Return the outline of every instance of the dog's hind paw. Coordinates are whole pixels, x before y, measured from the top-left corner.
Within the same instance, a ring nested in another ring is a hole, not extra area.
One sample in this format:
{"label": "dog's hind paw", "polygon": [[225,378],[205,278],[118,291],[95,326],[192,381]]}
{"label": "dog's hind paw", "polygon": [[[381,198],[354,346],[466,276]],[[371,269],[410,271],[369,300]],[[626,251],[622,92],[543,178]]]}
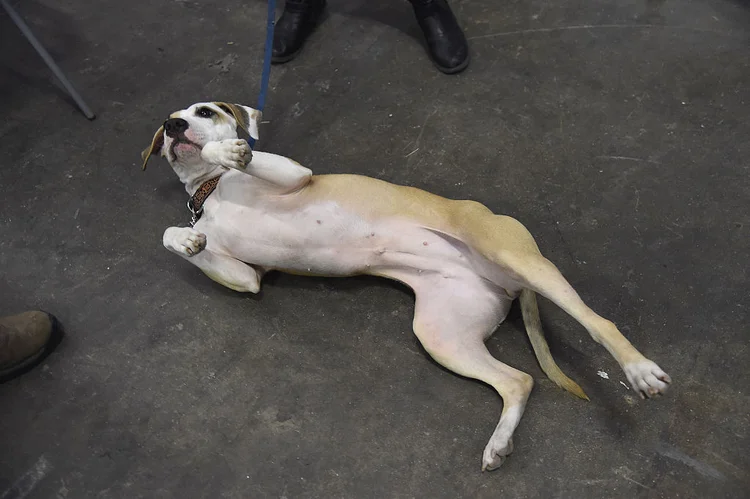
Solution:
{"label": "dog's hind paw", "polygon": [[650,398],[663,394],[667,389],[672,380],[658,365],[649,360],[645,360],[624,365],[624,370],[627,378],[633,388],[643,399]]}
{"label": "dog's hind paw", "polygon": [[499,439],[495,439],[494,435],[493,435],[486,447],[483,454],[482,467],[482,471],[492,471],[498,469],[503,464],[506,459],[513,451],[513,442],[511,437],[503,441]]}

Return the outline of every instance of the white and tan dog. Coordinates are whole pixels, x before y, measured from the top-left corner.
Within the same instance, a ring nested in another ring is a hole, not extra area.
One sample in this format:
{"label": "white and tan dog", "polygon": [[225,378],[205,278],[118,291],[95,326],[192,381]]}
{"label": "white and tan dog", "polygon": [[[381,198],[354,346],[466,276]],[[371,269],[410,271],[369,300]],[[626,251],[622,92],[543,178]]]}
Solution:
{"label": "white and tan dog", "polygon": [[504,402],[501,418],[484,451],[481,469],[496,469],[513,450],[512,435],[521,417],[534,382],[531,376],[496,360],[483,344],[505,318],[513,300],[519,296],[527,332],[542,369],[556,384],[580,397],[588,399],[581,388],[561,372],[551,356],[541,329],[535,293],[546,296],[582,324],[596,342],[602,344],[620,364],[634,390],[644,398],[664,393],[671,381],[666,373],[636,350],[614,325],[588,308],[554,265],[542,256],[533,238],[521,223],[507,216],[496,215],[478,202],[449,200],[415,188],[399,186],[359,175],[316,175],[288,158],[262,152],[251,152],[246,141],[237,138],[238,126],[257,139],[259,112],[244,106],[216,102],[195,104],[170,116],[143,154],[143,169],[151,154],[165,156],[191,196],[215,184],[215,189],[205,200],[203,215],[193,227],[169,227],[163,235],[163,246],[192,263],[217,282],[236,291],[258,293],[263,273],[273,270],[306,275],[331,276],[376,275],[400,281],[415,290],[416,300],[413,330],[427,352],[440,364],[460,375],[481,380],[497,390]]}

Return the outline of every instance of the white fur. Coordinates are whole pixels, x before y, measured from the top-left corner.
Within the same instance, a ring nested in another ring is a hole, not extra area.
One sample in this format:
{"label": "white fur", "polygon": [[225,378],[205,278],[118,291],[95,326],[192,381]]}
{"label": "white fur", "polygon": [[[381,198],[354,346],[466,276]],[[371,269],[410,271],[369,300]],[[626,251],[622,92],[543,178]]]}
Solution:
{"label": "white fur", "polygon": [[483,457],[482,470],[493,470],[501,466],[508,455],[512,454],[513,448],[512,436],[523,414],[524,407],[514,406],[505,409],[502,417],[488,443],[483,453]]}
{"label": "white fur", "polygon": [[188,227],[170,227],[165,232],[163,238],[163,243],[166,248],[175,253],[181,256],[186,256],[191,257],[201,252],[206,247],[206,236],[198,231]]}
{"label": "white fur", "polygon": [[244,171],[247,165],[252,159],[252,153],[247,142],[242,139],[227,139],[217,142],[208,142],[201,150],[201,159],[207,163],[219,165],[226,168],[232,168]]}
{"label": "white fur", "polygon": [[667,390],[669,383],[671,383],[671,378],[656,364],[649,360],[645,359],[640,361],[625,364],[623,368],[627,378],[634,390],[643,398],[649,398],[660,395]]}

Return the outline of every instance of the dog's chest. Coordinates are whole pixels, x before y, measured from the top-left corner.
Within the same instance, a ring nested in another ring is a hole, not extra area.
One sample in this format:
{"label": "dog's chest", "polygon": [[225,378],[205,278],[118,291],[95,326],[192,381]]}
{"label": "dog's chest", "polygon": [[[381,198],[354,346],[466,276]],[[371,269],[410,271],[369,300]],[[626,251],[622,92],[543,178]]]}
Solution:
{"label": "dog's chest", "polygon": [[351,273],[360,266],[363,256],[372,245],[368,236],[373,232],[372,225],[353,214],[341,209],[335,202],[322,202],[296,207],[287,202],[240,205],[228,203],[221,203],[204,228],[209,242],[213,239],[223,250],[244,261],[263,266],[311,272],[315,271],[336,274]]}

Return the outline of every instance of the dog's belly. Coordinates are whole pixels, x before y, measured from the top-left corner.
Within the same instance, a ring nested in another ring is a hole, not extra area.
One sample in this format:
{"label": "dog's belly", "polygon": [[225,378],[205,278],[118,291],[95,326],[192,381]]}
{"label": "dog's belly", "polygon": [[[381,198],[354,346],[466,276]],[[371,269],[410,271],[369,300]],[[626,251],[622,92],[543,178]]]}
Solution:
{"label": "dog's belly", "polygon": [[477,277],[469,258],[458,248],[439,235],[410,220],[391,219],[368,221],[343,209],[336,202],[320,202],[294,210],[284,210],[265,204],[261,207],[233,205],[222,206],[210,223],[198,229],[206,231],[209,250],[213,243],[240,260],[266,268],[301,274],[328,276],[348,276],[360,274],[371,274],[397,279],[407,284],[426,273],[438,273],[446,278]]}

